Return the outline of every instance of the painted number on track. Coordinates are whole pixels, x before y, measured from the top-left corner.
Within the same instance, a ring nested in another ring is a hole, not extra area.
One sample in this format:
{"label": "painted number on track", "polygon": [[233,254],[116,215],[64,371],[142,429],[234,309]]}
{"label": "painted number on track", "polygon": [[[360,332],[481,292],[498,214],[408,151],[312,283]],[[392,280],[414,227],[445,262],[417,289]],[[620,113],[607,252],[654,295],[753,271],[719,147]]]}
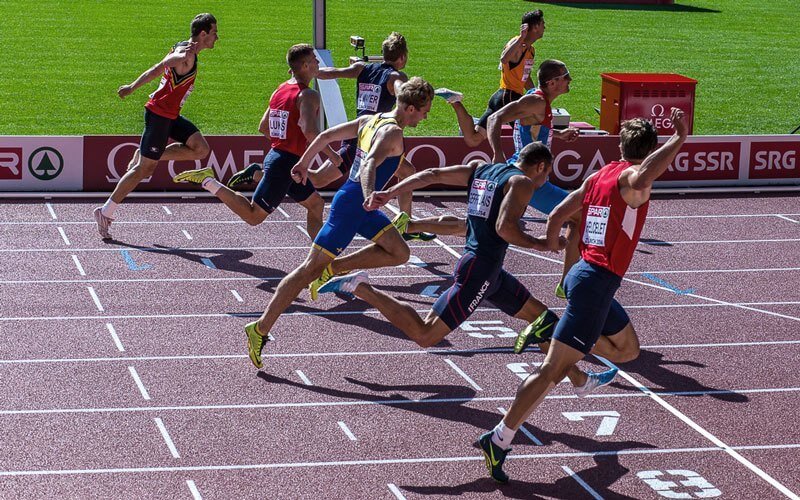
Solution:
{"label": "painted number on track", "polygon": [[588,417],[601,417],[602,419],[598,428],[595,434],[597,436],[609,436],[613,434],[619,419],[620,415],[617,411],[588,411],[586,412],[562,412],[562,415],[570,421],[582,421]]}
{"label": "painted number on track", "polygon": [[[465,332],[470,336],[477,338],[492,338],[496,337],[503,338],[516,338],[517,334],[515,331],[503,325],[501,320],[477,320],[475,321],[465,321],[460,327],[461,330]],[[493,334],[489,333],[481,333],[484,332],[498,332]]]}
{"label": "painted number on track", "polygon": [[[694,471],[686,470],[668,470],[665,472],[659,470],[640,471],[636,475],[641,479],[660,495],[667,498],[683,499],[704,498],[711,498],[721,496],[721,491],[703,477]],[[670,477],[662,478],[665,475]]]}
{"label": "painted number on track", "polygon": [[[524,380],[539,367],[542,363],[510,363],[506,365],[508,369],[518,376],[520,379]],[[569,382],[569,379],[565,377],[560,383]]]}

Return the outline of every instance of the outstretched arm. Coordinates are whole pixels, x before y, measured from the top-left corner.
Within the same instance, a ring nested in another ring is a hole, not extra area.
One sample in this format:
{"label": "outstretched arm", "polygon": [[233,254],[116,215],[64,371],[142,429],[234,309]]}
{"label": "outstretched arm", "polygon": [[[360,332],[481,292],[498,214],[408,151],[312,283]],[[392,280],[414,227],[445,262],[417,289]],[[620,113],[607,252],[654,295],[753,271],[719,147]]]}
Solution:
{"label": "outstretched arm", "polygon": [[466,186],[470,177],[477,166],[477,162],[472,162],[467,165],[460,165],[428,169],[419,172],[406,178],[384,191],[375,191],[370,198],[365,199],[364,208],[367,210],[374,210],[384,205],[393,198],[402,194],[422,188],[432,184],[442,184],[462,186]]}
{"label": "outstretched arm", "polygon": [[358,135],[359,124],[366,118],[362,117],[348,122],[337,125],[322,132],[311,142],[298,162],[291,170],[291,174],[294,181],[300,183],[305,183],[307,179],[307,172],[309,167],[315,156],[331,143],[337,140],[342,140],[354,138]]}
{"label": "outstretched arm", "polygon": [[529,116],[543,114],[544,112],[545,102],[540,96],[533,94],[527,94],[518,100],[510,103],[504,106],[488,118],[488,138],[493,154],[493,163],[505,163],[506,157],[501,145],[501,128],[503,123],[511,122],[518,119]]}
{"label": "outstretched arm", "polygon": [[[311,143],[319,134],[319,122],[320,98],[319,93],[310,88],[306,88],[299,94],[297,103],[300,113],[298,124],[307,140]],[[324,154],[330,159],[334,166],[338,167],[343,161],[336,151],[328,144],[323,150]]]}
{"label": "outstretched arm", "polygon": [[191,41],[188,45],[179,47],[172,51],[159,62],[144,72],[135,80],[129,84],[118,87],[118,94],[120,98],[124,98],[132,93],[140,87],[152,81],[160,75],[165,67],[174,67],[186,62],[196,54],[196,43]]}
{"label": "outstretched arm", "polygon": [[495,228],[499,236],[509,243],[518,246],[540,250],[546,250],[545,239],[541,237],[537,238],[531,236],[524,231],[521,223],[521,219],[533,194],[535,186],[531,179],[523,175],[516,175],[510,179],[507,186],[508,191],[500,206],[498,217]]}
{"label": "outstretched arm", "polygon": [[583,182],[580,188],[570,193],[549,215],[546,227],[547,248],[554,251],[565,247],[566,241],[564,237],[560,236],[561,228],[571,217],[576,212],[582,209],[583,200],[590,179],[597,174],[593,174]]}
{"label": "outstretched arm", "polygon": [[685,122],[685,116],[683,111],[678,108],[673,107],[671,110],[671,120],[675,127],[675,132],[665,144],[649,155],[641,164],[640,168],[636,171],[632,171],[624,177],[619,180],[622,182],[627,182],[628,187],[636,191],[649,190],[653,183],[668,167],[676,156],[687,137],[688,133],[688,128]]}
{"label": "outstretched arm", "polygon": [[363,62],[360,61],[343,68],[329,67],[320,68],[316,79],[325,80],[343,78],[355,79],[359,76],[365,65]]}

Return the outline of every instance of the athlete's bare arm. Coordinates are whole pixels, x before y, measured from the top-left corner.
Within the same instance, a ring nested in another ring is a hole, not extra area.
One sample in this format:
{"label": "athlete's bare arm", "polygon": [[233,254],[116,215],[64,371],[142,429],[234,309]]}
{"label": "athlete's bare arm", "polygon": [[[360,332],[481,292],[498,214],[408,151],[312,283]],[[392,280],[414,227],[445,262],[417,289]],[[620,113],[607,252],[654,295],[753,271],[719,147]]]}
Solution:
{"label": "athlete's bare arm", "polygon": [[583,183],[579,189],[573,191],[558,205],[554,209],[548,217],[546,228],[547,245],[549,250],[554,251],[563,248],[566,241],[564,237],[560,236],[561,229],[566,222],[572,217],[574,213],[581,210],[584,197],[589,180],[596,174],[592,174]]}
{"label": "athlete's bare arm", "polygon": [[495,228],[498,235],[510,244],[538,250],[547,250],[545,237],[532,237],[523,230],[521,221],[535,188],[535,183],[529,177],[522,175],[516,175],[510,178],[506,186],[506,194],[501,204]]}
{"label": "athlete's bare arm", "polygon": [[387,88],[390,94],[395,96],[399,93],[401,85],[408,81],[408,77],[404,72],[400,71],[395,71],[391,73],[391,74],[387,83]]}
{"label": "athlete's bare arm", "polygon": [[534,119],[534,124],[539,124],[544,117],[546,106],[546,101],[541,96],[534,94],[527,94],[518,100],[510,103],[504,106],[489,117],[487,133],[490,145],[492,149],[494,163],[505,163],[507,159],[501,147],[501,128],[503,123],[507,123],[519,119]]}
{"label": "athlete's bare arm", "polygon": [[[162,74],[164,67],[176,67],[179,73],[183,73],[188,72],[194,62],[194,58],[197,48],[197,42],[189,42],[188,45],[178,47],[173,51],[168,54],[159,62],[140,75],[136,80],[129,84],[118,87],[118,94],[120,98],[125,98],[140,87],[152,81]],[[180,71],[182,66],[186,66],[184,71]]]}
{"label": "athlete's bare arm", "polygon": [[[310,88],[306,88],[299,93],[297,104],[300,114],[298,124],[308,142],[312,142],[319,134],[319,121],[320,97],[318,92]],[[328,144],[322,151],[331,161],[336,168],[342,163],[342,159],[338,153]]]}
{"label": "athlete's bare arm", "polygon": [[554,137],[567,142],[572,142],[578,139],[580,133],[578,129],[573,127],[569,127],[565,129],[553,130],[553,135]]}
{"label": "athlete's bare arm", "polygon": [[354,79],[358,77],[365,67],[365,62],[358,61],[347,67],[342,68],[330,67],[321,67],[317,76],[317,79],[324,80],[343,78]]}
{"label": "athlete's bare arm", "polygon": [[331,143],[338,140],[339,141],[357,137],[359,128],[362,124],[372,117],[367,115],[351,121],[343,123],[327,129],[318,135],[308,146],[305,152],[296,165],[292,168],[291,173],[292,177],[295,182],[302,183],[306,183],[308,169],[315,156]]}
{"label": "athlete's bare arm", "polygon": [[427,169],[410,176],[384,191],[375,191],[370,198],[365,198],[364,209],[369,210],[374,210],[379,208],[395,197],[433,184],[442,184],[460,186],[466,186],[475,168],[484,162],[473,162],[469,164]]}
{"label": "athlete's bare arm", "polygon": [[527,35],[528,29],[528,24],[522,24],[520,27],[520,35],[514,42],[507,44],[502,53],[500,60],[502,64],[508,65],[515,62],[519,62],[527,48],[527,44],[524,41]]}
{"label": "athlete's bare arm", "polygon": [[403,131],[399,126],[391,125],[383,128],[378,131],[374,140],[373,145],[363,162],[359,171],[360,182],[365,200],[369,198],[375,189],[375,180],[377,168],[380,165],[389,157],[402,155],[404,150],[403,139]]}

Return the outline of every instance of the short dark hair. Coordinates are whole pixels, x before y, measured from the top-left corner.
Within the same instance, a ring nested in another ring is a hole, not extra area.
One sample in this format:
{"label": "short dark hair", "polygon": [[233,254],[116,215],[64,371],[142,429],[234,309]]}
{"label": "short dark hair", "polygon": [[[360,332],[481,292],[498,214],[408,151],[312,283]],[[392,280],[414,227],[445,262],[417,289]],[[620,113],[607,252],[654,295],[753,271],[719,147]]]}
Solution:
{"label": "short dark hair", "polygon": [[384,61],[391,62],[397,61],[399,58],[408,53],[407,45],[405,37],[398,32],[393,32],[382,42],[382,53]]}
{"label": "short dark hair", "polygon": [[202,32],[210,32],[213,25],[217,24],[217,20],[212,14],[208,13],[201,13],[194,17],[191,23],[191,36],[193,37],[197,36]]}
{"label": "short dark hair", "polygon": [[408,105],[412,105],[419,110],[432,101],[434,94],[434,90],[430,83],[415,75],[402,85],[396,97],[399,104]]}
{"label": "short dark hair", "polygon": [[522,24],[527,24],[530,28],[543,22],[543,14],[542,10],[538,9],[534,11],[525,12],[522,17]]}
{"label": "short dark hair", "polygon": [[656,148],[658,139],[657,131],[652,123],[642,118],[636,118],[622,122],[620,133],[620,141],[623,157],[628,160],[643,160]]}
{"label": "short dark hair", "polygon": [[539,88],[543,87],[547,82],[561,75],[566,67],[565,63],[558,60],[548,59],[541,63],[538,69],[537,76]]}
{"label": "short dark hair", "polygon": [[548,164],[552,164],[553,159],[552,154],[548,146],[538,140],[523,147],[518,156],[519,162],[525,165],[536,165],[542,162]]}
{"label": "short dark hair", "polygon": [[294,44],[288,51],[286,57],[287,63],[292,70],[298,69],[308,55],[314,55],[314,48],[309,44],[302,43],[304,44]]}

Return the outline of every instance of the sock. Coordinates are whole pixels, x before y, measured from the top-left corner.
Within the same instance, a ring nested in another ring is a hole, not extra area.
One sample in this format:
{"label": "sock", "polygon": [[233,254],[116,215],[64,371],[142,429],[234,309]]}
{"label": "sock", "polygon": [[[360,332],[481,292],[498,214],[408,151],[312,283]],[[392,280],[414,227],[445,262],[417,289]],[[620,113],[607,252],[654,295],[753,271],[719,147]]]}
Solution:
{"label": "sock", "polygon": [[112,218],[115,212],[119,205],[119,204],[114,202],[109,198],[101,208],[101,212],[105,217]]}
{"label": "sock", "polygon": [[494,429],[491,439],[494,444],[505,450],[509,448],[516,432],[505,425],[502,419]]}
{"label": "sock", "polygon": [[216,194],[223,185],[213,177],[208,177],[202,181],[201,186],[204,189],[208,191],[212,194],[216,195]]}

